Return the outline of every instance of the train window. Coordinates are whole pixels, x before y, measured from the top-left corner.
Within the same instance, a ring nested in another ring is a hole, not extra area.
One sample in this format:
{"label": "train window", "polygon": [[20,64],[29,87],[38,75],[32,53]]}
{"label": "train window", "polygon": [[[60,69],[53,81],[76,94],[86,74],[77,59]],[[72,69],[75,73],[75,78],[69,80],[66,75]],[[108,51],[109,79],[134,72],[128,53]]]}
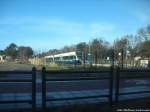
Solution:
{"label": "train window", "polygon": [[54,59],[55,61],[59,61],[60,59],[60,57],[55,57]]}
{"label": "train window", "polygon": [[69,59],[71,59],[71,60],[76,58],[74,57],[76,56],[70,56]]}
{"label": "train window", "polygon": [[47,58],[46,61],[49,62],[53,62],[53,58]]}
{"label": "train window", "polygon": [[68,60],[70,58],[68,56],[64,56],[63,59],[64,60]]}

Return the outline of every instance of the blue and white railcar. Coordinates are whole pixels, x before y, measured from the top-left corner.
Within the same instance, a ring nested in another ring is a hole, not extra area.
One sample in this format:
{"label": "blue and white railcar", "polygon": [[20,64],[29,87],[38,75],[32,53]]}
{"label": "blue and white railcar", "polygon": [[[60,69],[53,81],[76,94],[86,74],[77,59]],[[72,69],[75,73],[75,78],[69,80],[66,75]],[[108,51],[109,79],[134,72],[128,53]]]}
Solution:
{"label": "blue and white railcar", "polygon": [[54,55],[46,56],[45,57],[47,63],[58,63],[71,64],[81,64],[80,60],[79,60],[77,55],[76,52],[68,52],[66,53],[62,53]]}

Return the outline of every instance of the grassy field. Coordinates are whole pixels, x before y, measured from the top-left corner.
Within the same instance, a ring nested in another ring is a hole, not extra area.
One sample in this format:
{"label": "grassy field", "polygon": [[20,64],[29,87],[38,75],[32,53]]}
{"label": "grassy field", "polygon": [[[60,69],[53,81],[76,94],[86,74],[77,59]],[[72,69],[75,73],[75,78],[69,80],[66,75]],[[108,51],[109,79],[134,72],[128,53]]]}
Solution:
{"label": "grassy field", "polygon": [[[103,69],[107,69],[110,67],[95,67],[97,66],[93,67],[89,66],[77,65],[72,65],[58,64],[50,64],[46,66],[45,66],[47,70],[92,70]],[[33,66],[34,68],[34,66],[39,70],[41,70],[44,65],[39,65],[25,64],[8,63],[2,63],[4,64],[0,64],[0,71],[7,71],[22,70],[31,70]]]}
{"label": "grassy field", "polygon": [[[27,64],[22,64],[8,63],[3,64],[5,63],[1,64],[0,65],[0,71],[25,71],[23,70],[27,71],[26,70],[28,71],[32,70],[33,65]],[[7,76],[6,74],[0,74],[0,78],[3,78]]]}
{"label": "grassy field", "polygon": [[22,70],[31,70],[33,66],[34,65],[26,64],[0,64],[0,71],[9,71]]}

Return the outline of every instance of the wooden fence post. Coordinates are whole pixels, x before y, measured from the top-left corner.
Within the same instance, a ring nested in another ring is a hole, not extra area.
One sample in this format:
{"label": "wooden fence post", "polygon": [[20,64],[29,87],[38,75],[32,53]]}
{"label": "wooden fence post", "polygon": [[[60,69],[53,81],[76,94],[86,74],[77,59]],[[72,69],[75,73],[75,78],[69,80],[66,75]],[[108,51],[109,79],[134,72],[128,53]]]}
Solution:
{"label": "wooden fence post", "polygon": [[115,94],[115,102],[118,103],[119,99],[119,87],[120,75],[120,67],[117,67],[116,74],[116,82],[115,91],[116,89]]}
{"label": "wooden fence post", "polygon": [[42,69],[42,111],[45,112],[46,112],[46,74],[45,76],[46,68],[44,66]]}
{"label": "wooden fence post", "polygon": [[109,81],[110,79],[109,86],[109,101],[111,106],[113,102],[113,71],[114,69],[112,65],[110,68],[110,75],[109,73],[110,77]]}
{"label": "wooden fence post", "polygon": [[36,112],[36,68],[34,66],[32,69],[32,112]]}

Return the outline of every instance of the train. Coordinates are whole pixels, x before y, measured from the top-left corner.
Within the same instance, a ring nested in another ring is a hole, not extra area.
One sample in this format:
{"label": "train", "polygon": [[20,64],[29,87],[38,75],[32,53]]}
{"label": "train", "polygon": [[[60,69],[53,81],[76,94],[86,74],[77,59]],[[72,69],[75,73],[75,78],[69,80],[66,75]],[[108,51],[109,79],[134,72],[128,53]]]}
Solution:
{"label": "train", "polygon": [[74,51],[72,52],[62,53],[53,55],[45,56],[46,63],[56,63],[71,64],[81,64],[82,62],[77,55],[78,54]]}

